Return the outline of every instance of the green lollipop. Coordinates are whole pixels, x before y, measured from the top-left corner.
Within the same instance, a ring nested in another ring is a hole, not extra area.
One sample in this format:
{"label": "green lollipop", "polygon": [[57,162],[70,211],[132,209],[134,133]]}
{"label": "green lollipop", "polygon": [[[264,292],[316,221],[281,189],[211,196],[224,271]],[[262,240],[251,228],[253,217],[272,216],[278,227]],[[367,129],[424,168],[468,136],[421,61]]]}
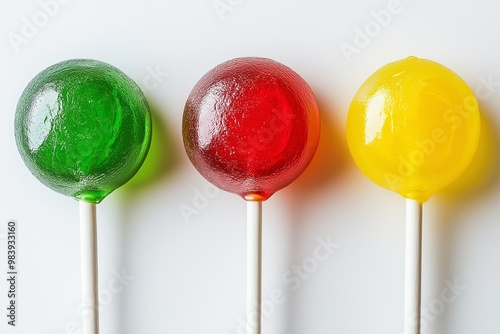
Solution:
{"label": "green lollipop", "polygon": [[31,81],[22,94],[18,104],[15,119],[15,135],[18,149],[26,165],[33,175],[50,188],[62,194],[71,196],[80,201],[82,281],[83,305],[86,317],[82,325],[82,334],[99,334],[98,315],[96,207],[106,196],[132,178],[141,166],[147,154],[151,139],[151,116],[147,102],[139,87],[125,74],[113,66],[96,60],[79,59],[60,62],[42,71]]}
{"label": "green lollipop", "polygon": [[25,163],[33,175],[50,188],[60,193],[93,203],[98,203],[110,193],[128,181],[138,171],[144,160],[149,147],[151,135],[151,118],[146,99],[137,85],[120,70],[103,62],[85,59],[64,61],[47,68],[36,76],[25,89],[18,103],[15,121],[15,133],[18,149]]}

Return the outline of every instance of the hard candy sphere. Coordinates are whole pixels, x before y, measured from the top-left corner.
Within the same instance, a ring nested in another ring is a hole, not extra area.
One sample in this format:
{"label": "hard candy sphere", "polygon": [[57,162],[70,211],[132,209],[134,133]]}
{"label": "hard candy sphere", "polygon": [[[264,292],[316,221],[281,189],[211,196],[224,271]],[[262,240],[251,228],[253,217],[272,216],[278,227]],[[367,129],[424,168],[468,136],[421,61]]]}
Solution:
{"label": "hard candy sphere", "polygon": [[96,60],[76,59],[62,62],[49,67],[37,75],[25,89],[18,103],[15,119],[15,135],[18,149],[26,165],[34,176],[47,186],[58,192],[81,200],[98,203],[111,192],[125,183],[137,172],[146,157],[151,137],[151,117],[147,102],[139,87],[120,70],[108,64]]}
{"label": "hard candy sphere", "polygon": [[349,148],[356,163],[363,173],[376,183],[403,196],[423,203],[433,194],[450,184],[463,173],[475,154],[480,134],[480,116],[477,102],[472,91],[458,75],[439,63],[414,57],[410,57],[383,66],[368,78],[355,95],[348,112],[346,133]]}
{"label": "hard candy sphere", "polygon": [[185,106],[183,118],[183,135],[185,148],[188,156],[195,167],[206,179],[221,189],[237,194],[248,200],[265,200],[278,190],[288,185],[300,175],[309,164],[316,150],[319,140],[320,120],[317,104],[313,93],[305,81],[291,69],[271,59],[249,57],[230,60],[217,66],[204,75],[191,91]]}

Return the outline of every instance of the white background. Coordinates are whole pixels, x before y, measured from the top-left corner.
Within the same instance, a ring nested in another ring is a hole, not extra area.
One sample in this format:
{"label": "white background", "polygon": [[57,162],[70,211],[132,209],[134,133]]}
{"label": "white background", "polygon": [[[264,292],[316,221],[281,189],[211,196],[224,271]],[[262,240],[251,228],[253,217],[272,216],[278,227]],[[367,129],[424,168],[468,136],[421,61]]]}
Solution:
{"label": "white background", "polygon": [[[265,56],[292,67],[311,85],[321,105],[322,135],[317,154],[309,169],[295,183],[264,202],[263,297],[283,293],[280,303],[269,304],[262,333],[285,334],[360,333],[401,334],[403,325],[404,199],[371,183],[350,160],[344,137],[344,124],[350,100],[365,78],[385,63],[414,55],[443,63],[459,74],[478,94],[485,128],[477,164],[460,190],[436,195],[424,206],[423,261],[424,334],[500,333],[500,251],[498,146],[500,129],[500,42],[498,38],[500,4],[496,1],[460,1],[402,0],[393,8],[390,0],[362,1],[266,1],[262,0],[132,1],[65,0],[56,6],[43,6],[36,0],[0,1],[0,233],[4,233],[8,219],[15,219],[19,226],[19,274],[18,327],[7,326],[6,310],[0,312],[0,333],[79,334],[80,272],[78,202],[49,190],[34,178],[21,161],[15,145],[13,123],[17,99],[34,74],[57,62],[72,58],[94,58],[113,64],[133,78],[142,88],[154,109],[154,138],[151,153],[140,176],[105,199],[98,207],[99,261],[102,305],[101,332],[107,334],[165,333],[244,334],[239,325],[245,314],[245,201],[232,194],[214,191],[192,166],[184,153],[181,134],[182,108],[192,87],[205,72],[223,61],[239,56]],[[0,310],[6,308],[5,234],[0,234]],[[313,260],[320,241],[329,239],[339,245],[324,261]],[[358,52],[346,57],[341,49],[342,42],[356,46]],[[300,278],[289,271],[295,264],[311,271]],[[392,7],[393,12],[378,24],[374,14]],[[453,282],[461,286],[454,293],[446,288]],[[367,29],[371,36],[364,40],[358,31]],[[213,4],[226,5],[226,12],[217,11]],[[117,272],[123,272],[122,282],[116,279]],[[188,217],[180,212],[192,208]],[[36,23],[36,30],[24,27]]]}

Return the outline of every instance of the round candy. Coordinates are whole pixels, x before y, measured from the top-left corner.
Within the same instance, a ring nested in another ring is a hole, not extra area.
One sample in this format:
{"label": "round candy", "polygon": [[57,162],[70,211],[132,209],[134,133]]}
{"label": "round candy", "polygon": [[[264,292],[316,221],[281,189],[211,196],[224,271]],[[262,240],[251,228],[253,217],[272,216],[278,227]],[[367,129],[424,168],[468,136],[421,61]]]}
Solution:
{"label": "round candy", "polygon": [[376,183],[405,197],[423,203],[433,194],[450,184],[462,174],[475,154],[480,134],[480,116],[477,102],[472,91],[459,76],[439,63],[414,57],[410,57],[389,64],[379,69],[360,87],[350,106],[347,119],[347,139],[349,148],[356,163],[364,174]]}
{"label": "round candy", "polygon": [[233,59],[217,66],[202,77],[192,90],[185,105],[183,120],[183,135],[186,151],[191,161],[198,171],[209,181],[221,189],[240,195],[246,200],[255,201],[265,200],[278,190],[288,185],[300,175],[309,164],[316,150],[319,139],[320,120],[316,100],[309,86],[299,75],[289,68],[275,61],[265,58],[254,58],[250,57]]}
{"label": "round candy", "polygon": [[31,173],[47,186],[60,193],[93,203],[98,203],[111,192],[125,183],[137,172],[145,158],[149,147],[151,135],[151,117],[147,102],[139,87],[121,71],[111,65],[95,60],[80,59],[64,61],[54,65],[39,73],[29,84],[24,91],[18,103],[15,119],[15,133],[18,150]]}

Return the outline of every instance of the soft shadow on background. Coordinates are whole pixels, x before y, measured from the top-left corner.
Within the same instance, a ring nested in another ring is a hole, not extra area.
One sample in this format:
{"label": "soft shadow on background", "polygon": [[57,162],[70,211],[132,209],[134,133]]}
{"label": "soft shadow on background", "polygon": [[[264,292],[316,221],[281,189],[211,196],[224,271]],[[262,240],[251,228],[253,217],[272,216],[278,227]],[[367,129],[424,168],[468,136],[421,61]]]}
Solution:
{"label": "soft shadow on background", "polygon": [[[500,139],[498,135],[498,129],[493,129],[493,123],[489,117],[495,111],[480,104],[481,118],[481,133],[477,152],[469,167],[460,179],[435,196],[434,200],[438,201],[439,205],[437,220],[429,223],[436,224],[436,232],[437,251],[435,255],[438,259],[436,267],[432,269],[434,282],[442,282],[446,279],[450,280],[454,278],[450,265],[456,255],[453,254],[455,240],[456,220],[462,213],[461,209],[472,206],[488,197],[492,191],[498,188],[500,183],[500,158],[498,150],[500,146]],[[443,312],[436,319],[434,326],[436,333],[452,334],[454,319],[451,318],[450,312]],[[431,295],[439,296],[443,285],[438,283],[437,288]],[[478,224],[470,220],[469,224]]]}
{"label": "soft shadow on background", "polygon": [[[151,145],[147,156],[141,168],[135,176],[125,185],[120,190],[120,215],[118,219],[120,223],[120,228],[117,232],[120,236],[118,239],[120,243],[118,254],[120,254],[117,263],[117,268],[128,267],[126,262],[129,257],[129,248],[126,243],[132,238],[131,234],[133,230],[132,223],[129,218],[129,213],[134,206],[136,199],[156,186],[161,186],[165,184],[165,180],[173,174],[179,167],[180,163],[179,152],[176,151],[176,141],[170,128],[170,124],[164,119],[162,114],[157,108],[150,106],[152,117],[152,136]],[[128,333],[127,324],[127,320],[130,315],[127,311],[127,305],[126,298],[122,293],[117,297],[118,309],[116,322],[118,325],[118,333]]]}
{"label": "soft shadow on background", "polygon": [[147,190],[156,184],[160,184],[163,178],[168,177],[178,166],[180,162],[179,153],[175,151],[175,144],[176,138],[174,138],[168,124],[163,120],[160,112],[154,107],[150,107],[152,118],[152,134],[151,145],[147,156],[142,166],[135,176],[126,184],[120,188],[122,200],[127,201],[132,200],[142,192]]}
{"label": "soft shadow on background", "polygon": [[[326,190],[347,172],[351,160],[345,138],[343,121],[339,120],[335,108],[329,105],[322,100],[318,99],[321,125],[319,144],[316,153],[309,166],[297,180],[284,189],[289,215],[293,219],[289,222],[290,230],[290,252],[287,264],[295,264],[303,262],[303,254],[299,254],[297,251],[303,229],[307,228],[307,218],[304,214],[304,208],[308,207],[310,202],[314,201],[321,192]],[[296,333],[296,327],[295,319],[300,318],[296,297],[297,291],[290,291],[285,306],[285,313],[286,323],[282,334],[289,334]]]}
{"label": "soft shadow on background", "polygon": [[319,105],[321,126],[319,144],[316,153],[307,169],[291,184],[282,191],[286,194],[287,199],[292,205],[304,203],[310,198],[314,198],[315,194],[327,187],[342,175],[351,160],[346,141],[343,122],[334,118],[335,112],[332,108],[320,103]]}

